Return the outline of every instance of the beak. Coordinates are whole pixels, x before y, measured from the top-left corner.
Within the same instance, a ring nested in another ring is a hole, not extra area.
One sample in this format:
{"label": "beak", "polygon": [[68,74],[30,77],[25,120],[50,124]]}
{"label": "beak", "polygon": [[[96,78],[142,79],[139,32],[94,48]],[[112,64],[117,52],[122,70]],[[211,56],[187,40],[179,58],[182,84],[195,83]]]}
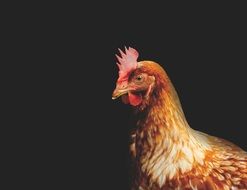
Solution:
{"label": "beak", "polygon": [[113,100],[116,99],[122,95],[123,95],[129,92],[129,88],[128,88],[126,84],[126,86],[124,85],[117,85],[115,90],[113,91],[112,98]]}

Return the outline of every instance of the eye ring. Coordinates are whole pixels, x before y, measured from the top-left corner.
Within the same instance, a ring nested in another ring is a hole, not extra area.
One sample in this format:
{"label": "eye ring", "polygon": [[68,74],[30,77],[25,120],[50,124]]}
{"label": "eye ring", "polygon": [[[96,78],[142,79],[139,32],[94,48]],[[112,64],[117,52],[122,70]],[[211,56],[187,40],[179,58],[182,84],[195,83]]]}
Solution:
{"label": "eye ring", "polygon": [[137,82],[138,81],[141,81],[143,77],[140,75],[136,77]]}

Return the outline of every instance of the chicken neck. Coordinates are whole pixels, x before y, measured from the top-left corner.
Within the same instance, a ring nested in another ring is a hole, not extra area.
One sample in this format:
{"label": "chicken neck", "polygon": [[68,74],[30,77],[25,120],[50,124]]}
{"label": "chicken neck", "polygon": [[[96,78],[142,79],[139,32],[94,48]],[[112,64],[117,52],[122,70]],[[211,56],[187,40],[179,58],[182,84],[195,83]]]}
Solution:
{"label": "chicken neck", "polygon": [[174,178],[177,173],[184,173],[191,170],[194,164],[198,164],[202,165],[204,163],[205,153],[209,148],[206,137],[200,133],[190,128],[185,117],[175,90],[171,87],[169,92],[162,89],[158,92],[154,93],[149,102],[149,106],[139,114],[140,118],[137,124],[136,140],[137,166],[142,175],[151,176],[151,179],[161,185],[167,180]]}

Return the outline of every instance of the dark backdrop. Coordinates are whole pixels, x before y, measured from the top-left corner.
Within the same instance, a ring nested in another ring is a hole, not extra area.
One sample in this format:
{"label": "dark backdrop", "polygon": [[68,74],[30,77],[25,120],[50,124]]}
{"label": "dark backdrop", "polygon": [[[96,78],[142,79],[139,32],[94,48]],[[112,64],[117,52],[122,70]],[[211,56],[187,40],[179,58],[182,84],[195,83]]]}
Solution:
{"label": "dark backdrop", "polygon": [[[124,105],[118,100],[112,101],[111,96],[118,74],[115,55],[118,49],[130,46],[136,48],[140,55],[139,60],[152,60],[158,62],[164,67],[171,79],[178,93],[188,121],[192,128],[229,140],[247,150],[246,131],[246,69],[246,34],[244,16],[238,6],[209,5],[207,8],[200,5],[188,5],[164,6],[159,9],[153,5],[142,7],[124,4],[113,7],[97,4],[90,6],[78,5],[46,6],[47,12],[40,11],[37,16],[27,23],[32,29],[25,34],[32,36],[29,44],[31,60],[33,64],[32,73],[37,80],[34,84],[37,89],[37,96],[32,106],[37,112],[31,110],[33,116],[32,129],[28,131],[33,139],[30,144],[34,147],[26,149],[28,153],[33,151],[37,153],[27,160],[33,162],[30,172],[36,183],[34,187],[42,185],[46,187],[74,189],[120,189],[127,189],[129,184],[129,159],[128,150],[129,132],[131,128],[131,110],[129,106]],[[47,186],[48,182],[52,182],[52,186]]]}

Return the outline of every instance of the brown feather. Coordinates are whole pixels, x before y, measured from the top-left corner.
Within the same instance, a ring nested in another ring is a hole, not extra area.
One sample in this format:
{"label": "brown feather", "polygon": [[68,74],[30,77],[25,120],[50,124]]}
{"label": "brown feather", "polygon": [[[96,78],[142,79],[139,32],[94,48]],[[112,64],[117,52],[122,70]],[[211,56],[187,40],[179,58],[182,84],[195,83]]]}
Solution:
{"label": "brown feather", "polygon": [[138,62],[142,66],[135,72],[144,72],[156,77],[155,85],[151,97],[145,100],[141,106],[136,109],[138,120],[135,133],[131,135],[133,138],[131,146],[131,151],[134,159],[136,175],[132,190],[148,190],[179,189],[189,190],[190,189],[206,190],[231,189],[247,189],[247,153],[235,145],[225,140],[207,135],[203,133],[191,129],[188,124],[185,117],[176,92],[165,71],[156,63],[149,61]]}

